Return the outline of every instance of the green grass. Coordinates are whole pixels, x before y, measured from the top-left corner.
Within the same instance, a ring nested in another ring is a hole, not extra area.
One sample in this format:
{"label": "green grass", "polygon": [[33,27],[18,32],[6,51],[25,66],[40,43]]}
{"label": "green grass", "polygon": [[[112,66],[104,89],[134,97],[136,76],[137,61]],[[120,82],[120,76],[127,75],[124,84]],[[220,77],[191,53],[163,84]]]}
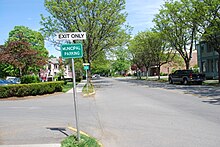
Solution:
{"label": "green grass", "polygon": [[71,82],[67,82],[67,84],[63,86],[63,88],[62,92],[66,92],[73,88],[73,83]]}
{"label": "green grass", "polygon": [[203,85],[218,86],[220,86],[220,83],[219,85],[218,80],[207,80],[203,82]]}
{"label": "green grass", "polygon": [[154,78],[150,77],[149,78],[145,80],[149,81],[153,81],[164,82],[168,82],[168,78],[163,78],[161,77],[158,81],[158,77],[152,77]]}
{"label": "green grass", "polygon": [[87,84],[84,86],[82,90],[83,94],[90,94],[94,92],[95,92],[94,86],[90,83],[88,85],[88,90],[87,88]]}
{"label": "green grass", "polygon": [[95,138],[89,137],[82,134],[80,136],[80,141],[77,141],[77,137],[74,135],[68,137],[64,139],[61,143],[61,147],[101,147]]}

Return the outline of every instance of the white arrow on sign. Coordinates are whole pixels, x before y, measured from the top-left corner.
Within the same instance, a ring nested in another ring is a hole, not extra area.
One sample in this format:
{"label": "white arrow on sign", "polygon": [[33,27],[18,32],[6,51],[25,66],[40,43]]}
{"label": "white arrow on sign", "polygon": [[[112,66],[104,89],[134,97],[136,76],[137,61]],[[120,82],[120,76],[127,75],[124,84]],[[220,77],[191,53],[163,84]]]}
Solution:
{"label": "white arrow on sign", "polygon": [[57,40],[82,40],[86,39],[86,32],[65,32],[61,33],[57,33]]}

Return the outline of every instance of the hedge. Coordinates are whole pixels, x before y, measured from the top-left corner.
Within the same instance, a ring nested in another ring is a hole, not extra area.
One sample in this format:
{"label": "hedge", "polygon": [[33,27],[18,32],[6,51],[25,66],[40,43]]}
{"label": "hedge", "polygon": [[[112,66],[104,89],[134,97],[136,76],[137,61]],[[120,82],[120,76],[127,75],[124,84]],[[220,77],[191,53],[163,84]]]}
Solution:
{"label": "hedge", "polygon": [[0,86],[0,98],[15,97],[32,96],[47,94],[50,94],[56,92],[61,92],[62,90],[62,86],[64,85],[64,81],[59,81],[55,82],[44,82],[40,83],[22,84],[15,84],[3,86]]}

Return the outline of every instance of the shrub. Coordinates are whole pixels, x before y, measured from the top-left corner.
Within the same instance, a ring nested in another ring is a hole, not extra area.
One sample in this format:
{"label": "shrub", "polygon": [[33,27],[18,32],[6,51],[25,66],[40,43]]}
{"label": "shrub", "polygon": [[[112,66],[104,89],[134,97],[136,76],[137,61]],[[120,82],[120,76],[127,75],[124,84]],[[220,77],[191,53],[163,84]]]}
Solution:
{"label": "shrub", "polygon": [[64,83],[63,81],[59,81],[57,82],[45,82],[41,83],[23,84],[18,84],[12,85],[0,86],[0,98],[5,98],[15,96],[19,97],[28,96],[32,96],[39,95],[48,94],[56,92],[60,92],[62,91],[62,87]]}
{"label": "shrub", "polygon": [[81,82],[82,78],[82,76],[76,76],[76,82]]}
{"label": "shrub", "polygon": [[81,133],[81,137],[80,141],[77,141],[77,140],[76,136],[73,135],[68,137],[61,142],[61,147],[101,147],[101,145],[99,145],[99,144],[96,140],[95,138],[89,137],[85,135],[82,135]]}
{"label": "shrub", "polygon": [[169,74],[161,72],[160,75],[161,76],[167,76]]}
{"label": "shrub", "polygon": [[34,83],[39,83],[40,81],[39,77],[35,75],[25,75],[21,77],[21,84],[25,84]]}

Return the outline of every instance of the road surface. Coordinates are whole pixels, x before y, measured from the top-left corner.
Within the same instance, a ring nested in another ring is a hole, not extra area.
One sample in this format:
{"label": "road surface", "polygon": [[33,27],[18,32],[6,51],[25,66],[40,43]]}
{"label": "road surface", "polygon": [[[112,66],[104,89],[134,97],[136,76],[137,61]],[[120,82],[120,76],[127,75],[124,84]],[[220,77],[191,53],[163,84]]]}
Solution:
{"label": "road surface", "polygon": [[[220,97],[218,89],[203,86],[195,86],[169,85],[165,83],[159,83],[142,81],[120,78],[115,79],[107,78],[102,78],[93,81],[96,89],[96,95],[88,97],[83,97],[79,92],[78,97],[79,119],[80,129],[89,134],[95,137],[102,142],[105,147],[197,147],[216,147],[220,146],[220,106],[218,101]],[[0,144],[33,144],[58,143],[64,138],[72,133],[66,127],[69,125],[74,126],[75,124],[72,94],[68,93],[16,101],[0,101]]]}

